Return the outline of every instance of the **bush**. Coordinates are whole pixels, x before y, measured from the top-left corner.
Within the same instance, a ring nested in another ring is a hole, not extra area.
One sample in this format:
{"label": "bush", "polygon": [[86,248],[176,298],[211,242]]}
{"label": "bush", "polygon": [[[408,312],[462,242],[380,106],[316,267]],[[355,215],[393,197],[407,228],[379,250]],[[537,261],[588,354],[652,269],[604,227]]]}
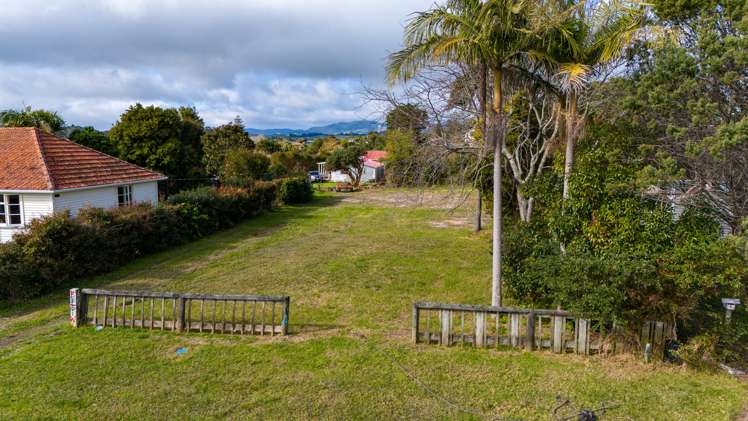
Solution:
{"label": "bush", "polygon": [[313,191],[311,185],[306,177],[295,177],[280,180],[278,192],[280,200],[284,203],[289,204],[297,204],[309,202],[313,196]]}
{"label": "bush", "polygon": [[90,208],[81,210],[75,218],[68,213],[57,214],[33,221],[27,230],[15,236],[13,241],[0,245],[0,300],[18,300],[30,298],[59,288],[85,277],[107,272],[126,263],[139,256],[146,255],[208,235],[220,229],[227,228],[272,207],[276,197],[276,187],[273,183],[257,182],[250,189],[228,188],[217,189],[203,188],[182,192],[169,198],[167,202],[158,206],[143,205],[109,210]]}

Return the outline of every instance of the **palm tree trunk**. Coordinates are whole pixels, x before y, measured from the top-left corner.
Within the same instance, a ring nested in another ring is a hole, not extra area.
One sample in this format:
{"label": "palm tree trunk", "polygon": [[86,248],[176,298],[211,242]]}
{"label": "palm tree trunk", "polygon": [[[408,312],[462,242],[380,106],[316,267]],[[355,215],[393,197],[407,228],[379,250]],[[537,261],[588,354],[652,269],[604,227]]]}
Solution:
{"label": "palm tree trunk", "polygon": [[[479,95],[479,101],[480,113],[482,121],[482,133],[484,145],[479,154],[478,165],[480,166],[484,156],[483,154],[485,145],[487,136],[487,108],[486,104],[487,100],[487,75],[488,71],[485,63],[481,62],[480,66]],[[479,185],[477,189],[477,194],[475,216],[475,232],[481,231],[482,227],[482,194],[481,185]]]}
{"label": "palm tree trunk", "polygon": [[493,105],[494,111],[491,116],[496,120],[492,122],[492,129],[494,140],[493,144],[494,150],[493,177],[493,225],[492,264],[492,306],[502,306],[501,251],[502,223],[502,201],[501,180],[502,176],[501,163],[502,156],[501,151],[504,141],[504,122],[502,88],[502,69],[499,67],[493,70],[494,81],[493,82]]}
{"label": "palm tree trunk", "polygon": [[563,200],[569,199],[569,182],[573,168],[573,164],[576,141],[577,95],[573,91],[567,96],[566,135],[565,168],[564,169],[563,196]]}

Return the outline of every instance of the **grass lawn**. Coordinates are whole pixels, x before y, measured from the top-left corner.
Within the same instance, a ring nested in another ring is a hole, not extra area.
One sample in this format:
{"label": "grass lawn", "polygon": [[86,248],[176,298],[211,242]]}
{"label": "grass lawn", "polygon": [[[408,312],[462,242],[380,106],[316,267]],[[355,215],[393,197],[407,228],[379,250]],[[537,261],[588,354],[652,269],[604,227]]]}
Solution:
{"label": "grass lawn", "polygon": [[[479,419],[481,414],[509,419],[548,419],[558,394],[570,398],[577,406],[596,407],[602,402],[619,404],[604,419],[728,420],[737,417],[746,402],[746,385],[721,374],[701,373],[678,367],[644,363],[628,357],[607,358],[419,345],[409,343],[411,305],[414,300],[478,303],[490,302],[490,245],[488,233],[473,234],[466,224],[469,210],[448,211],[458,199],[440,197],[440,192],[418,197],[422,206],[409,206],[404,199],[414,197],[411,191],[375,190],[349,194],[322,193],[312,205],[282,208],[204,240],[135,261],[114,273],[81,282],[80,286],[216,293],[286,294],[291,296],[291,335],[284,338],[258,338],[202,334],[179,334],[119,329],[69,328],[65,291],[19,306],[0,307],[0,418],[170,418]],[[175,356],[176,348],[188,347],[187,355]]]}

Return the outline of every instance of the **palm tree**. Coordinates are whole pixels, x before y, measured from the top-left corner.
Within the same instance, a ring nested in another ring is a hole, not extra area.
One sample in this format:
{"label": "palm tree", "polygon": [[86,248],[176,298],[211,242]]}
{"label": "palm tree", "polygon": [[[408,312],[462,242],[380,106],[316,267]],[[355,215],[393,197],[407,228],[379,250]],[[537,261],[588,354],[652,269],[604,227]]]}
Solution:
{"label": "palm tree", "polygon": [[506,122],[504,106],[504,73],[508,67],[527,59],[538,60],[548,60],[550,56],[542,51],[548,43],[548,35],[557,35],[555,22],[546,19],[548,10],[541,1],[519,0],[488,0],[484,3],[478,0],[450,0],[443,6],[438,6],[426,12],[419,13],[405,26],[404,49],[391,55],[388,67],[389,80],[407,79],[429,65],[459,62],[471,64],[483,63],[490,72],[492,80],[492,105],[487,114],[489,141],[493,148],[493,184],[492,305],[500,306],[502,302],[501,258],[502,214],[501,168],[502,150],[506,135]]}
{"label": "palm tree", "polygon": [[[391,55],[387,70],[390,83],[400,80],[406,81],[424,68],[434,64],[464,63],[470,67],[479,69],[479,112],[481,117],[482,131],[485,140],[487,125],[487,99],[488,69],[486,61],[486,53],[478,42],[481,29],[479,18],[483,3],[479,0],[450,0],[443,6],[436,7],[426,12],[417,13],[405,28],[404,44],[406,48]],[[482,197],[479,190],[477,195],[475,231],[481,231]],[[483,148],[481,148],[478,161],[483,159]]]}
{"label": "palm tree", "polygon": [[626,48],[636,37],[646,20],[645,10],[642,4],[635,1],[621,0],[589,2],[582,0],[575,4],[573,0],[565,7],[573,13],[572,17],[577,23],[574,33],[570,38],[574,39],[574,48],[561,48],[555,58],[558,63],[558,72],[560,89],[563,94],[561,98],[565,112],[565,138],[566,142],[563,193],[564,201],[569,197],[569,182],[573,168],[575,147],[583,127],[583,120],[578,113],[579,98],[589,86],[589,81],[622,56]]}

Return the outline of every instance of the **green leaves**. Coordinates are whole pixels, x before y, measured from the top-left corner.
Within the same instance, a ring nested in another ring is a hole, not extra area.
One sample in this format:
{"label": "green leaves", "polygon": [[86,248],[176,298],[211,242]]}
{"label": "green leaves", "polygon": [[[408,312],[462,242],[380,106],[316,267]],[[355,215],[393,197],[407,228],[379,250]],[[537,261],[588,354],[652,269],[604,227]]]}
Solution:
{"label": "green leaves", "polygon": [[155,106],[145,107],[138,103],[128,108],[109,132],[111,142],[117,149],[122,159],[159,171],[176,178],[202,175],[202,151],[200,140],[204,127],[203,123],[194,109],[183,107],[179,109],[169,108],[165,109]]}
{"label": "green leaves", "polygon": [[240,121],[236,121],[210,130],[203,134],[201,139],[203,154],[203,162],[208,173],[220,177],[224,175],[223,171],[225,167],[227,155],[233,151],[240,150],[249,150],[253,149],[255,145],[245,130],[244,126]]}
{"label": "green leaves", "polygon": [[11,109],[0,112],[0,125],[7,127],[35,127],[47,132],[54,133],[62,129],[65,124],[64,120],[59,116],[57,112],[40,109],[34,110],[29,106],[19,110],[13,110]]}

